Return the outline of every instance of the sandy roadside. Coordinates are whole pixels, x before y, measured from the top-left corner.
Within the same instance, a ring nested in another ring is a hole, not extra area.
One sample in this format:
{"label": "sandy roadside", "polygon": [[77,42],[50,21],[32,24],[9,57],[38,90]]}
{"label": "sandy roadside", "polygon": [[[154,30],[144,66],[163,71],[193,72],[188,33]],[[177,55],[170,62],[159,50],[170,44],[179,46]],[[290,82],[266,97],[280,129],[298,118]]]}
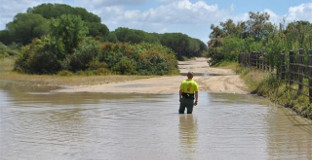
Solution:
{"label": "sandy roadside", "polygon": [[[208,63],[206,58],[198,58],[189,61],[179,62],[179,69],[182,74],[191,71],[195,73],[194,80],[198,83],[200,91],[212,92],[233,93],[246,94],[246,87],[242,79],[231,70],[227,69],[222,69],[209,67]],[[57,90],[54,92],[65,92],[69,93],[78,92],[90,92],[113,93],[129,93],[164,94],[170,94],[178,92],[180,84],[182,80],[186,79],[186,76],[163,76],[161,77],[146,79],[135,80],[126,82],[87,86],[76,86],[68,88]]]}

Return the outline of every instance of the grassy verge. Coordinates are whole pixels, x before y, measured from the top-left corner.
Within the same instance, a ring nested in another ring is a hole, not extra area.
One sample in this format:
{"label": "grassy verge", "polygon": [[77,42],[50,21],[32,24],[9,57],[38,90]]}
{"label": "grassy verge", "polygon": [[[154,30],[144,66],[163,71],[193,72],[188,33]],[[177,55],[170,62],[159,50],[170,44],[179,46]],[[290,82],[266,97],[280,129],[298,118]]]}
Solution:
{"label": "grassy verge", "polygon": [[156,76],[150,76],[128,75],[74,75],[76,74],[64,76],[58,75],[33,75],[25,74],[14,72],[12,72],[14,65],[14,58],[10,57],[12,58],[5,58],[0,60],[0,80],[12,81],[16,82],[20,85],[25,85],[30,86],[28,85],[45,86],[65,86],[86,85],[90,85],[103,84],[121,82],[134,80],[139,79],[145,79],[154,77]]}
{"label": "grassy verge", "polygon": [[241,66],[237,63],[235,62],[223,61],[218,63],[212,66],[215,67],[226,69],[230,69],[236,72],[237,73],[238,73],[242,70]]}
{"label": "grassy verge", "polygon": [[[292,89],[297,89],[298,89],[298,85],[290,85],[278,79],[274,76],[271,76],[267,77],[260,83],[255,91],[258,95],[270,98],[270,100],[271,100],[276,103],[292,109],[296,112],[302,116],[307,118],[312,119],[312,106],[309,101],[308,97],[301,94],[297,91]],[[306,94],[308,94],[308,90],[307,88],[303,88],[302,92]]]}
{"label": "grassy verge", "polygon": [[[263,72],[258,70],[245,68],[241,67],[238,63],[232,62],[221,62],[215,65],[216,67],[231,69],[238,73],[245,83],[248,88],[250,93],[255,94],[268,98],[273,102],[278,104],[292,109],[300,115],[309,119],[312,119],[312,104],[309,103],[309,98],[303,95],[301,95],[295,90],[289,88],[297,89],[298,85],[290,85],[285,82],[278,79],[267,72]],[[302,91],[303,93],[308,94],[308,90],[305,86]]]}
{"label": "grassy verge", "polygon": [[[298,91],[289,88],[297,89],[298,85],[290,85],[285,82],[278,79],[274,76],[268,73],[256,70],[251,69],[247,69],[241,68],[240,73],[241,77],[245,82],[248,87],[250,92],[268,98],[273,102],[278,104],[292,109],[300,115],[309,119],[312,119],[312,104],[309,103],[309,98],[305,96],[298,93]],[[307,94],[309,89],[305,88],[301,91]]]}

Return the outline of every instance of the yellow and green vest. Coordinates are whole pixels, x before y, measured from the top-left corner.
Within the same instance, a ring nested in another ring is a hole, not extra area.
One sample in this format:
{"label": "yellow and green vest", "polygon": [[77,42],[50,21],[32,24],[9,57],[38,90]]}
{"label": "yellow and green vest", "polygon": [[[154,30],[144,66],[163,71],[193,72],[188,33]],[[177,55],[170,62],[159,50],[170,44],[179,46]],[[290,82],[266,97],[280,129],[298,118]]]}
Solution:
{"label": "yellow and green vest", "polygon": [[185,80],[181,83],[180,88],[181,89],[183,93],[194,94],[195,91],[198,91],[198,84],[193,80],[191,79],[187,79]]}

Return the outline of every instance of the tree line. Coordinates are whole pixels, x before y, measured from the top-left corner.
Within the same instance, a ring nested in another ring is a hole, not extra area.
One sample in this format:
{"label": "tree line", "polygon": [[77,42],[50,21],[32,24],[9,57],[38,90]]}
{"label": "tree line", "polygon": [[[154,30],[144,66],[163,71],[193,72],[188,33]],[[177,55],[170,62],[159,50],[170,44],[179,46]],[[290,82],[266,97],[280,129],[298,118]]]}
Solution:
{"label": "tree line", "polygon": [[239,22],[235,24],[232,19],[222,22],[217,26],[211,25],[212,32],[209,36],[210,39],[208,43],[208,57],[211,57],[210,64],[216,64],[223,61],[237,61],[238,54],[243,53],[249,53],[255,51],[265,52],[271,65],[278,64],[278,57],[282,50],[298,50],[299,48],[312,49],[312,24],[306,21],[295,21],[286,25],[284,21],[277,25],[270,22],[270,15],[264,11],[263,13],[257,12],[249,12],[249,20]]}
{"label": "tree line", "polygon": [[[42,4],[28,9],[26,13],[19,13],[14,17],[13,21],[8,23],[5,30],[0,30],[0,58],[5,56],[18,54],[16,51],[17,48],[22,48],[18,59],[16,63],[16,69],[23,72],[30,73],[55,73],[66,68],[72,71],[76,71],[79,69],[89,69],[84,67],[76,68],[74,66],[68,67],[68,61],[73,60],[73,56],[78,54],[79,50],[83,50],[91,46],[100,46],[104,44],[115,44],[124,43],[128,46],[137,45],[138,49],[143,46],[147,47],[147,43],[152,44],[153,48],[159,49],[159,52],[164,51],[168,54],[172,54],[176,59],[181,60],[198,56],[202,56],[204,52],[208,52],[206,44],[199,40],[180,33],[166,33],[162,34],[154,33],[149,33],[144,31],[120,27],[111,32],[106,25],[101,23],[100,17],[90,12],[83,8],[73,7],[63,4]],[[31,69],[28,67],[40,67],[35,65],[26,63],[35,63],[34,59],[46,60],[48,65],[42,68],[54,68],[52,69]],[[158,53],[154,53],[158,56],[168,57]],[[107,69],[114,71],[109,64]],[[123,50],[115,50],[115,52],[126,52]],[[146,52],[153,52],[156,50],[146,50]],[[164,49],[161,47],[169,48],[169,50]],[[98,58],[97,55],[91,59]],[[97,52],[101,49],[96,48]],[[82,52],[90,52],[86,50]],[[136,73],[131,71],[131,74]],[[120,60],[126,61],[121,58]],[[168,63],[173,61],[169,60]],[[139,74],[141,72],[135,72]]]}

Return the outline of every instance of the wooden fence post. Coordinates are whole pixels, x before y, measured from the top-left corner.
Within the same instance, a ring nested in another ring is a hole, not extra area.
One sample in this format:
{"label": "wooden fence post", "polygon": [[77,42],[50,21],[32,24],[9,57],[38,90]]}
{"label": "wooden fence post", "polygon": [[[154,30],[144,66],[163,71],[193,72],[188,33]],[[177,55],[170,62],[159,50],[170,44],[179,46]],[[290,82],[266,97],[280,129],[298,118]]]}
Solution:
{"label": "wooden fence post", "polygon": [[260,52],[258,52],[258,69],[261,70],[262,70],[262,59],[263,61],[262,57],[262,53]]}
{"label": "wooden fence post", "polygon": [[263,57],[263,61],[264,71],[269,71],[269,70],[266,57],[267,54],[264,52],[262,53]]}
{"label": "wooden fence post", "polygon": [[309,67],[308,66],[309,70],[309,99],[311,104],[312,102],[312,50],[310,50],[308,55],[309,59],[309,63],[308,65]]}
{"label": "wooden fence post", "polygon": [[285,61],[285,50],[283,50],[281,55],[280,66],[281,79],[284,80],[285,80],[286,69],[285,66],[286,68]]}
{"label": "wooden fence post", "polygon": [[[299,88],[298,86],[299,91],[302,91],[303,87],[303,73],[304,75],[303,71],[303,67],[302,66],[298,66],[298,76],[299,74],[298,78],[299,84]],[[301,65],[303,65],[303,57],[304,51],[301,47],[299,50],[299,62],[297,62]]]}
{"label": "wooden fence post", "polygon": [[247,60],[248,66],[249,67],[251,67],[251,62],[250,64],[251,58],[251,54],[247,54],[247,58],[248,62]]}
{"label": "wooden fence post", "polygon": [[258,69],[259,59],[259,53],[257,52],[255,52],[255,68]]}
{"label": "wooden fence post", "polygon": [[290,85],[293,84],[293,80],[294,78],[292,73],[293,71],[294,57],[294,52],[292,49],[289,53],[289,83]]}
{"label": "wooden fence post", "polygon": [[245,68],[246,67],[248,67],[248,54],[246,53],[244,53]]}
{"label": "wooden fence post", "polygon": [[259,70],[263,70],[263,57],[262,53],[259,53]]}
{"label": "wooden fence post", "polygon": [[246,53],[244,53],[243,58],[244,58],[243,63],[244,61],[244,67],[247,67],[247,57]]}
{"label": "wooden fence post", "polygon": [[255,66],[256,60],[255,62],[256,59],[256,55],[255,57],[256,53],[254,52],[252,52],[251,55],[251,66],[254,67],[255,67]]}

